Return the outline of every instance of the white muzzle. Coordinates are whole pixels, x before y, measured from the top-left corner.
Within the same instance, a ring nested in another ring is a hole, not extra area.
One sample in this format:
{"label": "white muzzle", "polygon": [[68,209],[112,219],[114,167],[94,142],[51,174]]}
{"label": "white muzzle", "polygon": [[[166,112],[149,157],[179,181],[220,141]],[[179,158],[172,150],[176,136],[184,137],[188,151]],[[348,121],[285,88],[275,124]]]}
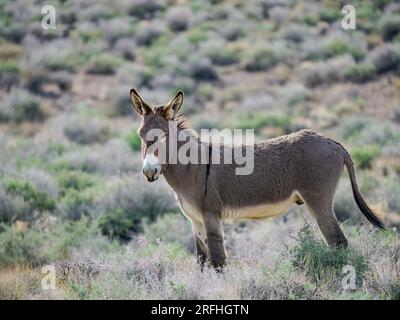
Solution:
{"label": "white muzzle", "polygon": [[160,165],[157,157],[153,154],[147,154],[145,158],[144,157],[143,168],[143,173],[146,177],[149,182],[153,182],[153,181],[157,180],[161,172],[161,165]]}

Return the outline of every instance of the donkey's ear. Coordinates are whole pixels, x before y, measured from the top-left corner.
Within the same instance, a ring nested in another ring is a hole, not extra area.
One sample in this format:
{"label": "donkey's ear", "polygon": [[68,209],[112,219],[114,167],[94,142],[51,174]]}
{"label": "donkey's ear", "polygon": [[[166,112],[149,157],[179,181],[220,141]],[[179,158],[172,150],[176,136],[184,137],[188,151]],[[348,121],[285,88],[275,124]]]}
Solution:
{"label": "donkey's ear", "polygon": [[134,88],[133,87],[130,91],[130,96],[131,102],[134,108],[139,115],[143,117],[144,115],[148,114],[151,110],[151,109],[147,103],[145,102]]}
{"label": "donkey's ear", "polygon": [[164,112],[165,116],[168,120],[172,120],[177,112],[179,111],[182,106],[184,97],[184,95],[183,91],[180,90],[164,108]]}

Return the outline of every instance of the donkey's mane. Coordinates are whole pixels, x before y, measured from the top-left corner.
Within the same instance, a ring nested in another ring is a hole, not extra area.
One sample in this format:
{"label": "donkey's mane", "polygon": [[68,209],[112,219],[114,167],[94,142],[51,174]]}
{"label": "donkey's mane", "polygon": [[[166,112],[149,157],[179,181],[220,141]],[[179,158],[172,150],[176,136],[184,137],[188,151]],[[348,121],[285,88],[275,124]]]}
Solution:
{"label": "donkey's mane", "polygon": [[[174,119],[178,129],[181,130],[191,130],[191,129],[188,123],[188,119],[184,116],[182,111],[178,111],[174,116]],[[164,115],[163,108],[163,106],[156,106],[152,108],[153,113],[157,113],[161,115]]]}
{"label": "donkey's mane", "polygon": [[186,117],[185,117],[181,111],[179,111],[175,116],[175,121],[177,126],[179,130],[182,130],[191,129],[189,125],[188,126],[188,121]]}

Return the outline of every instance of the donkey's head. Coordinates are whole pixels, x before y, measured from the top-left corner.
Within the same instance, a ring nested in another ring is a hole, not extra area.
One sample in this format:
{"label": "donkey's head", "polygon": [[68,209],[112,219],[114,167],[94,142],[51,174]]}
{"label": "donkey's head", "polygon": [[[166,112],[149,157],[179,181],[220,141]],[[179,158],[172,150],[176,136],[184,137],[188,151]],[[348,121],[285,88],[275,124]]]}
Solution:
{"label": "donkey's head", "polygon": [[181,90],[165,105],[150,107],[142,98],[135,89],[131,89],[130,94],[131,102],[136,112],[138,113],[142,120],[140,125],[137,131],[141,138],[141,144],[143,164],[143,173],[149,182],[157,180],[162,171],[162,166],[158,158],[158,149],[152,147],[152,145],[159,139],[167,141],[170,125],[176,128],[175,117],[182,106],[184,94]]}

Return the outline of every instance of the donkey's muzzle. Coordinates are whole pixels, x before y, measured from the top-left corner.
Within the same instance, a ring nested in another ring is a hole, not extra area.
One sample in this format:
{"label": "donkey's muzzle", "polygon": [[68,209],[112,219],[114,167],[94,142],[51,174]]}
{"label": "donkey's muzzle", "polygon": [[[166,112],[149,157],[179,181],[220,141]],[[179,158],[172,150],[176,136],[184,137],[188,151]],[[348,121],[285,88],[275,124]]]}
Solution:
{"label": "donkey's muzzle", "polygon": [[146,177],[149,182],[153,182],[153,181],[157,180],[161,172],[161,167],[158,161],[157,156],[156,158],[153,154],[149,154],[144,158],[143,169],[143,173]]}
{"label": "donkey's muzzle", "polygon": [[156,167],[154,170],[150,171],[145,171],[143,168],[143,173],[146,177],[148,182],[153,182],[157,180],[159,175],[159,171]]}

